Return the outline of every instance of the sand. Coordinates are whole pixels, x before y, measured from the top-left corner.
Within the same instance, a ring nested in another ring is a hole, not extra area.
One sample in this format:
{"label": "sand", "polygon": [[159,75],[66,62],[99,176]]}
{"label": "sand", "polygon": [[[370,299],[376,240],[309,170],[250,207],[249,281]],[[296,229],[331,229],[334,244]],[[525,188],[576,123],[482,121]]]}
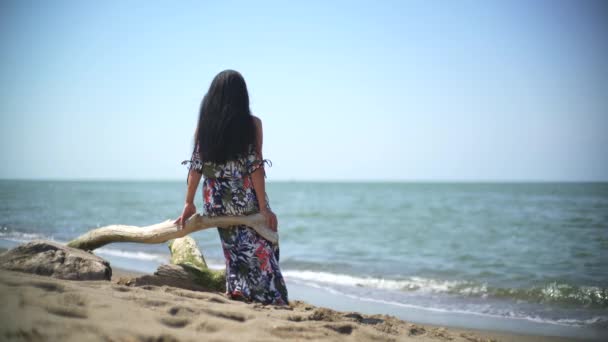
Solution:
{"label": "sand", "polygon": [[566,341],[571,339],[552,337],[543,337],[439,327],[409,323],[387,315],[365,315],[354,312],[340,312],[294,300],[287,306],[275,306],[229,300],[221,293],[192,291],[166,286],[149,286],[135,287],[126,285],[137,273],[114,269],[111,281],[70,281],[29,274],[0,270],[0,340],[14,341],[282,341],[286,339],[320,341]]}

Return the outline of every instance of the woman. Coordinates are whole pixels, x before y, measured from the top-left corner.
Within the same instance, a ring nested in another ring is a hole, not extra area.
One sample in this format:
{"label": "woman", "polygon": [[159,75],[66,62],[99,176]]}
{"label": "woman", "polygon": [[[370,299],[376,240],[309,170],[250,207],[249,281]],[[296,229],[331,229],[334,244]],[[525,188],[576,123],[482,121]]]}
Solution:
{"label": "woman", "polygon": [[[250,113],[249,98],[245,81],[237,71],[226,70],[219,73],[213,80],[202,102],[195,138],[195,147],[190,162],[186,200],[182,214],[175,222],[180,225],[197,211],[193,200],[202,175],[204,177],[203,188],[204,214],[210,216],[246,215],[259,212],[265,216],[268,225],[273,231],[277,231],[277,218],[270,208],[265,189],[265,174],[262,155],[262,147],[263,137],[261,120]],[[235,299],[281,305],[288,304],[287,290],[279,268],[279,247],[266,240],[251,228],[241,225],[218,229],[226,262],[226,294],[231,298]]]}

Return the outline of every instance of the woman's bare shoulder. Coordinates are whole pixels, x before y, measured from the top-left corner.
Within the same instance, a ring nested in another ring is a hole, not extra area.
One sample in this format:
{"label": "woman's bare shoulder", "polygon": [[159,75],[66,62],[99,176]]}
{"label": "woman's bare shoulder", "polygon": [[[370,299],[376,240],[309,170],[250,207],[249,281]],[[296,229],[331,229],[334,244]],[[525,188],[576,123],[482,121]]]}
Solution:
{"label": "woman's bare shoulder", "polygon": [[254,123],[255,126],[258,131],[261,131],[262,129],[262,122],[260,118],[256,116],[252,115]]}
{"label": "woman's bare shoulder", "polygon": [[261,125],[262,122],[260,118],[254,115],[252,115],[254,122],[257,125]]}

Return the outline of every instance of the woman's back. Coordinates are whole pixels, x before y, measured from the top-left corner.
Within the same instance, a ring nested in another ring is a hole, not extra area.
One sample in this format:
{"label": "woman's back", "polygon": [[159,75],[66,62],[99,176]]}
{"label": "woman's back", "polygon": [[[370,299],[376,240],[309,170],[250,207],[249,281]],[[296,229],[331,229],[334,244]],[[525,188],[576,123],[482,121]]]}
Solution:
{"label": "woman's back", "polygon": [[261,167],[264,162],[256,152],[254,147],[251,144],[248,153],[235,159],[229,160],[223,163],[209,162],[201,161],[200,156],[195,152],[192,159],[193,167],[203,175],[205,179],[203,184],[204,213],[209,216],[228,215],[246,215],[259,212],[259,206],[251,175],[254,171]]}

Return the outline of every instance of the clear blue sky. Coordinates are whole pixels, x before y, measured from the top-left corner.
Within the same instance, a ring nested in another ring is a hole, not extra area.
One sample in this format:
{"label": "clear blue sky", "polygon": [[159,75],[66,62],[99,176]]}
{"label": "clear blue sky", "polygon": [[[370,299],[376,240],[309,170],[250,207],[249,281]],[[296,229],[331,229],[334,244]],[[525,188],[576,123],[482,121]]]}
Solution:
{"label": "clear blue sky", "polygon": [[265,137],[264,153],[275,165],[267,171],[270,180],[608,180],[608,6],[602,1],[329,1],[275,2],[189,1],[0,1],[0,178],[86,179],[185,179],[186,170],[179,162],[189,157],[200,102],[214,75],[227,67],[242,72],[249,86],[252,111],[263,120]]}

